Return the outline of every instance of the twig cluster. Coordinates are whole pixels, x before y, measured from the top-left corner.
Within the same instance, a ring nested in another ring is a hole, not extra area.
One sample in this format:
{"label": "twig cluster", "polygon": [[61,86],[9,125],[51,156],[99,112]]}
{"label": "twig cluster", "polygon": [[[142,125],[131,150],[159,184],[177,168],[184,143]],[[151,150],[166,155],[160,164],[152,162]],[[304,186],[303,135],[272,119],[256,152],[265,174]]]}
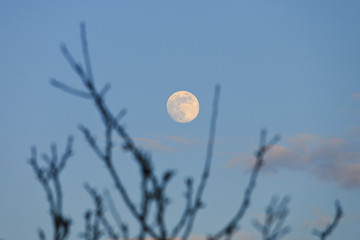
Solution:
{"label": "twig cluster", "polygon": [[85,232],[79,235],[86,240],[94,240],[98,239],[105,234],[105,232],[101,230],[101,225],[104,226],[106,232],[112,239],[119,239],[119,235],[115,232],[105,215],[105,211],[103,203],[103,199],[101,195],[97,193],[97,191],[88,184],[85,184],[85,188],[93,200],[94,200],[95,210],[87,210],[84,215],[85,221]]}
{"label": "twig cluster", "polygon": [[[205,164],[200,183],[193,197],[193,180],[190,178],[186,180],[186,205],[183,213],[180,217],[178,222],[170,232],[166,224],[165,213],[169,202],[166,193],[166,188],[176,172],[173,170],[167,170],[160,177],[155,174],[151,158],[145,152],[138,148],[119,121],[124,114],[124,110],[115,116],[111,112],[106,105],[104,97],[110,85],[106,85],[102,90],[97,90],[94,84],[86,37],[85,25],[81,24],[81,36],[85,68],[76,62],[64,44],[61,48],[62,52],[72,68],[77,73],[85,87],[85,91],[76,89],[54,79],[50,82],[56,87],[71,94],[93,100],[103,122],[106,139],[103,148],[98,144],[89,129],[82,125],[79,128],[84,135],[88,143],[95,153],[104,163],[111,177],[118,192],[132,215],[140,225],[140,231],[137,238],[142,239],[148,236],[158,239],[164,239],[177,236],[183,230],[183,239],[187,239],[191,232],[195,217],[199,209],[203,206],[202,197],[210,171],[214,139],[220,87],[215,87],[215,93],[212,118],[211,120],[210,133]],[[123,139],[123,149],[131,154],[139,167],[141,180],[141,197],[139,205],[130,197],[114,165],[112,154],[113,149],[112,134],[116,134]],[[153,219],[150,219],[151,207],[155,208]],[[152,227],[152,222],[156,222],[156,227]],[[121,229],[125,230],[122,224]],[[96,199],[93,192],[92,196]]]}
{"label": "twig cluster", "polygon": [[[185,178],[185,205],[183,210],[174,226],[169,227],[166,220],[166,210],[169,205],[169,200],[166,191],[176,172],[170,169],[159,175],[156,175],[151,157],[138,147],[120,122],[127,111],[122,110],[117,114],[113,114],[107,106],[104,98],[110,87],[109,83],[99,90],[95,85],[88,48],[85,25],[81,23],[81,40],[85,67],[78,63],[69,51],[66,45],[61,45],[61,51],[71,67],[80,78],[84,86],[84,90],[74,88],[55,79],[51,79],[52,85],[70,94],[90,100],[95,104],[103,123],[105,139],[104,143],[99,144],[89,129],[83,125],[78,126],[89,145],[96,155],[104,164],[115,187],[123,202],[139,225],[140,229],[136,235],[137,239],[143,240],[147,237],[162,240],[173,238],[189,239],[197,214],[204,206],[203,196],[210,174],[220,93],[220,86],[216,85],[215,89],[209,135],[205,160],[199,183],[196,187],[193,178]],[[103,196],[93,188],[86,184],[86,189],[94,201],[95,210],[88,210],[85,214],[85,229],[81,236],[87,240],[96,240],[105,235],[113,239],[128,239],[130,235],[128,227],[119,214],[111,197],[107,191]],[[230,239],[239,227],[239,223],[243,218],[250,204],[252,194],[255,188],[258,175],[264,163],[264,155],[281,139],[278,135],[267,142],[265,129],[260,134],[260,146],[255,153],[256,159],[243,197],[238,208],[228,222],[208,237],[209,240],[216,240],[222,238]],[[136,201],[129,195],[127,189],[114,165],[113,149],[115,145],[113,141],[113,135],[120,137],[122,141],[122,147],[125,152],[131,154],[140,171],[140,200]],[[51,176],[59,187],[58,174],[62,168],[57,165],[55,160],[49,162],[50,170],[41,170],[34,159],[30,161],[32,165],[46,191],[52,214],[57,225],[60,219],[62,232],[54,235],[67,236],[70,221],[63,217],[61,210],[61,188],[56,198],[60,203],[53,201],[53,193],[49,190],[49,180],[46,176]],[[288,213],[286,198],[277,205],[277,202],[272,202],[269,206],[264,226],[257,222],[256,226],[268,240],[274,240],[288,232],[288,227],[283,228],[282,225]],[[117,226],[117,231],[108,221],[105,212],[104,199]],[[270,232],[270,228],[275,224],[275,228]],[[54,172],[51,168],[60,169]],[[39,236],[44,239],[43,232]],[[66,238],[53,238],[57,240]],[[71,144],[69,152],[71,156]]]}
{"label": "twig cluster", "polygon": [[280,201],[277,197],[273,197],[268,206],[266,210],[265,219],[263,224],[256,220],[253,221],[253,225],[262,235],[262,239],[267,240],[277,240],[282,238],[291,231],[290,226],[284,226],[285,221],[290,211],[287,205],[290,201],[290,198],[287,196]]}
{"label": "twig cluster", "polygon": [[[105,94],[109,88],[107,84],[102,90],[98,91],[94,83],[87,44],[85,27],[82,23],[81,28],[81,35],[83,50],[83,54],[85,65],[85,69],[75,61],[65,45],[61,47],[63,54],[73,69],[81,79],[85,87],[85,91],[73,88],[53,79],[52,84],[60,89],[76,96],[88,98],[93,100],[102,118],[105,129],[105,134],[106,138],[104,147],[100,147],[91,133],[89,129],[81,125],[80,128],[90,146],[98,157],[103,160],[116,187],[124,202],[141,227],[138,238],[143,239],[148,235],[156,239],[176,238],[183,231],[181,238],[185,240],[190,236],[195,219],[198,212],[204,205],[202,198],[210,172],[215,134],[216,121],[220,91],[220,87],[216,86],[215,91],[212,116],[210,126],[210,131],[204,167],[198,187],[194,189],[192,177],[186,180],[186,203],[185,208],[177,223],[169,233],[167,226],[166,227],[165,211],[168,205],[168,199],[166,195],[166,189],[175,172],[171,170],[166,171],[161,178],[155,175],[151,158],[136,146],[134,142],[119,122],[119,117],[115,117],[108,108],[104,100]],[[112,138],[112,134],[116,134],[121,137],[124,143],[122,148],[132,154],[134,159],[140,168],[141,184],[141,200],[138,208],[128,194],[113,163],[112,152],[113,147]],[[260,147],[256,154],[257,159],[243,200],[238,211],[228,224],[213,235],[208,238],[213,239],[217,239],[227,235],[231,235],[244,215],[250,203],[250,198],[256,183],[256,179],[264,160],[263,159],[265,154],[270,148],[274,144],[279,140],[278,135],[266,144],[266,130],[261,133],[261,140]],[[151,206],[155,207],[154,219],[149,220],[149,215]],[[152,227],[150,222],[156,221],[156,228]]]}
{"label": "twig cluster", "polygon": [[[67,239],[70,231],[71,219],[64,216],[63,211],[63,199],[62,189],[60,181],[60,173],[64,168],[68,160],[72,155],[72,148],[73,138],[69,137],[66,148],[64,152],[60,158],[57,153],[57,148],[54,143],[51,147],[51,154],[50,156],[44,153],[41,156],[47,166],[42,167],[38,164],[37,157],[37,151],[35,147],[32,148],[32,155],[29,162],[33,169],[36,174],[37,178],[43,187],[45,191],[50,208],[50,213],[52,220],[54,232],[53,240],[63,240]],[[44,231],[40,228],[38,233],[40,239],[45,240],[46,238]]]}

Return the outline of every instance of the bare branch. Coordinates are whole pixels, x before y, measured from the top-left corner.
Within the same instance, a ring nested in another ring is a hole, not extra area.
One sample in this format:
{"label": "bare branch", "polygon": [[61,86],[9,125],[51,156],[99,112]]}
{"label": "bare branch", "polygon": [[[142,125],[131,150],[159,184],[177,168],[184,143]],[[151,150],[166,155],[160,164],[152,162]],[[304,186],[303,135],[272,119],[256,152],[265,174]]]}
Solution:
{"label": "bare branch", "polygon": [[[62,210],[62,202],[63,196],[60,181],[59,175],[65,164],[67,160],[72,154],[72,137],[69,137],[66,149],[59,163],[58,159],[59,159],[56,148],[56,144],[51,146],[51,158],[46,154],[42,154],[44,159],[47,164],[47,168],[42,168],[38,165],[37,160],[37,155],[35,147],[32,150],[32,155],[30,160],[30,164],[36,174],[39,181],[43,187],[45,191],[50,208],[50,212],[52,219],[54,231],[54,240],[63,240],[67,239],[70,229],[71,220],[63,215]],[[39,233],[39,239],[45,239],[45,235],[42,229]],[[53,183],[53,190],[51,187],[51,183]]]}
{"label": "bare branch", "polygon": [[38,230],[39,239],[42,240],[46,240],[46,237],[44,231],[41,229]]}
{"label": "bare branch", "polygon": [[87,36],[86,31],[86,27],[84,22],[83,21],[80,25],[81,37],[82,47],[84,60],[85,64],[86,74],[88,78],[87,79],[91,82],[93,82],[93,77],[91,64],[89,51],[88,48]]}
{"label": "bare branch", "polygon": [[193,190],[193,182],[192,178],[185,179],[186,191],[184,195],[186,202],[184,210],[181,217],[180,217],[179,221],[175,226],[171,234],[172,238],[173,237],[177,236],[179,232],[184,226],[186,222],[186,221],[191,213],[192,200]]}
{"label": "bare branch", "polygon": [[175,174],[175,170],[168,170],[163,174],[162,181],[160,185],[160,186],[156,192],[155,197],[155,199],[157,203],[157,223],[160,231],[161,237],[161,239],[167,239],[168,234],[167,231],[165,223],[165,210],[168,204],[168,199],[167,199],[165,194],[166,188],[169,182]]}
{"label": "bare branch", "polygon": [[107,84],[100,90],[99,95],[102,97],[106,96],[105,95],[108,91],[109,89],[110,91],[111,85],[109,84]]}
{"label": "bare branch", "polygon": [[118,122],[125,116],[127,112],[126,109],[123,109],[116,115],[115,120],[117,122]]}
{"label": "bare branch", "polygon": [[92,240],[92,231],[91,222],[92,212],[91,210],[87,210],[84,215],[85,225],[85,230],[84,232],[79,234],[80,236],[80,238],[84,238],[86,240]]}
{"label": "bare branch", "polygon": [[65,84],[55,79],[50,79],[50,84],[59,89],[72,95],[73,95],[84,98],[89,99],[91,99],[91,95],[88,93],[81,90],[76,89]]}
{"label": "bare branch", "polygon": [[[220,86],[216,84],[213,102],[213,108],[210,125],[210,129],[204,165],[198,186],[194,189],[193,179],[186,179],[185,207],[177,223],[168,236],[166,221],[166,209],[169,204],[169,199],[166,194],[166,189],[174,174],[172,170],[165,171],[163,175],[156,175],[151,156],[136,145],[120,121],[127,111],[123,110],[118,114],[113,116],[105,101],[105,96],[110,88],[110,84],[106,84],[100,91],[95,87],[95,81],[93,75],[86,33],[86,25],[82,22],[80,26],[83,58],[85,69],[75,60],[65,45],[61,45],[61,50],[65,58],[71,67],[80,78],[84,86],[84,91],[69,86],[55,79],[49,80],[53,86],[73,95],[84,98],[92,99],[104,125],[105,139],[104,145],[99,144],[87,128],[81,125],[79,129],[84,135],[88,143],[95,153],[104,163],[117,191],[128,209],[140,226],[140,231],[137,239],[142,240],[149,236],[158,240],[164,240],[177,237],[182,231],[182,240],[186,240],[190,237],[198,211],[204,207],[203,196],[210,173],[214,144],[220,92]],[[57,152],[56,145],[51,146],[51,155],[42,154],[47,166],[42,169],[37,162],[36,149],[33,149],[30,163],[46,193],[49,204],[55,230],[54,235],[54,240],[65,240],[69,232],[71,221],[62,215],[62,192],[59,175],[72,153],[72,138],[69,138],[64,154],[59,158]],[[207,239],[216,240],[223,237],[230,240],[237,229],[249,206],[252,194],[255,188],[258,175],[264,163],[264,156],[271,147],[279,141],[278,135],[266,143],[266,131],[262,130],[260,137],[260,145],[255,154],[256,160],[238,210],[226,225]],[[124,150],[131,154],[140,171],[140,202],[133,201],[114,166],[113,155],[113,144],[112,137],[115,133],[121,138]],[[95,211],[88,210],[85,214],[85,232],[81,236],[86,239],[97,240],[106,232],[109,236],[115,239],[120,238],[105,217],[102,196],[88,185],[85,187],[95,202]],[[285,198],[279,203],[276,199],[272,201],[267,209],[267,214],[263,225],[258,221],[254,221],[254,225],[262,234],[264,240],[276,240],[286,235],[291,229],[287,226],[283,226],[289,211],[287,207],[289,199]],[[129,238],[128,228],[119,215],[109,194],[105,194],[112,214],[124,239]],[[340,203],[336,202],[336,215],[333,221],[323,232],[317,230],[313,233],[324,239],[334,230],[343,214]],[[45,240],[45,234],[39,230],[39,238]],[[156,209],[150,209],[154,205]]]}
{"label": "bare branch", "polygon": [[73,57],[68,50],[66,45],[64,44],[63,43],[60,47],[61,50],[64,56],[70,65],[73,69],[80,77],[84,84],[87,84],[88,80],[86,76],[86,74],[80,64],[76,63],[75,59]]}
{"label": "bare branch", "polygon": [[190,212],[189,216],[182,239],[184,240],[188,238],[191,232],[197,212],[201,208],[203,207],[202,195],[206,186],[207,180],[209,176],[213,151],[213,147],[214,143],[216,126],[216,121],[218,113],[218,108],[220,93],[220,85],[216,85],[215,90],[213,102],[213,110],[210,125],[210,129],[206,155],[205,164],[200,182],[196,192],[194,204]]}
{"label": "bare branch", "polygon": [[86,139],[90,146],[100,159],[104,159],[105,157],[105,155],[97,144],[96,141],[95,137],[93,137],[88,129],[82,125],[80,125],[79,128],[81,132],[83,132],[84,135]]}
{"label": "bare branch", "polygon": [[[124,149],[131,152],[134,156],[135,159],[141,168],[142,174],[143,177],[151,179],[152,183],[154,184],[154,188],[158,187],[157,181],[152,172],[152,165],[150,159],[146,156],[135,145],[133,141],[118,122],[112,115],[106,106],[102,96],[107,88],[106,86],[101,95],[96,90],[90,76],[86,74],[91,72],[91,68],[89,56],[87,48],[85,25],[81,24],[81,36],[85,61],[87,70],[85,72],[81,66],[75,60],[64,45],[60,46],[63,54],[75,72],[79,75],[92,98],[100,114],[107,129],[114,129],[123,139],[125,143],[124,145]],[[80,127],[90,145],[101,159],[104,160],[111,176],[125,203],[135,218],[137,218],[142,227],[154,237],[156,237],[156,235],[150,227],[142,220],[144,216],[137,211],[134,204],[128,195],[111,161],[112,160],[102,153],[87,129]]]}
{"label": "bare branch", "polygon": [[[101,196],[97,192],[94,188],[90,187],[91,186],[87,184],[86,183],[85,188],[92,198],[94,202],[95,206],[95,211],[94,220],[92,226],[91,225],[91,221],[88,216],[87,219],[88,222],[86,226],[86,231],[84,235],[82,236],[91,236],[92,239],[97,240],[101,237],[102,233],[100,229],[100,223],[102,224],[109,237],[113,239],[118,239],[119,237],[115,232],[110,224],[106,218],[104,211],[103,202],[103,200]],[[87,213],[91,213],[90,209]],[[88,232],[90,229],[90,233]]]}
{"label": "bare branch", "polygon": [[113,200],[109,191],[105,189],[104,194],[105,200],[107,201],[107,205],[110,211],[110,213],[113,217],[118,227],[122,233],[123,239],[129,239],[129,232],[128,227],[121,218],[114,204]]}
{"label": "bare branch", "polygon": [[59,165],[58,166],[59,172],[62,171],[66,164],[68,159],[73,155],[72,145],[74,140],[74,139],[71,135],[68,139],[67,144],[65,151],[62,156],[61,156]]}
{"label": "bare branch", "polygon": [[270,143],[266,143],[266,130],[262,130],[260,138],[260,146],[258,150],[255,154],[256,158],[256,161],[251,173],[250,179],[247,187],[246,188],[244,196],[240,207],[234,217],[230,220],[228,224],[212,236],[208,238],[212,240],[218,239],[234,231],[237,227],[239,222],[243,217],[248,207],[249,207],[252,193],[255,187],[257,178],[264,161],[264,155],[275,143],[279,141],[280,137],[277,135],[268,142]]}
{"label": "bare branch", "polygon": [[318,230],[313,230],[313,234],[317,236],[322,240],[324,240],[329,236],[330,236],[339,223],[344,214],[340,203],[337,199],[335,202],[335,207],[336,211],[335,216],[332,222],[327,226],[325,230],[322,231]]}
{"label": "bare branch", "polygon": [[262,224],[257,220],[253,220],[253,226],[261,233],[264,240],[276,240],[280,239],[290,232],[290,226],[283,226],[287,216],[288,216],[289,212],[287,205],[290,201],[290,197],[285,196],[280,203],[277,197],[273,197],[269,205],[266,210],[266,214],[265,217],[264,224]]}

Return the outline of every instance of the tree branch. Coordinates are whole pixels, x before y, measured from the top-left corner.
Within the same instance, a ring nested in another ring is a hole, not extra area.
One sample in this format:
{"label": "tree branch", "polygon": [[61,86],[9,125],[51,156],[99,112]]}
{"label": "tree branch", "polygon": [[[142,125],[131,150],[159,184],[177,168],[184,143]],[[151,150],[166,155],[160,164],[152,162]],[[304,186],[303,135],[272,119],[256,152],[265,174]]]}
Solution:
{"label": "tree branch", "polygon": [[282,227],[289,213],[289,210],[287,206],[290,200],[290,198],[286,196],[279,203],[279,199],[277,197],[273,197],[269,205],[266,210],[265,220],[263,225],[257,220],[253,220],[253,226],[261,233],[264,240],[277,240],[282,238],[291,231],[290,226]]}
{"label": "tree branch", "polygon": [[190,212],[189,216],[182,239],[184,240],[188,238],[191,232],[195,219],[198,210],[204,206],[202,200],[202,195],[206,186],[207,180],[209,176],[213,151],[214,140],[215,138],[216,122],[218,113],[218,109],[220,93],[220,85],[216,85],[215,90],[213,102],[213,110],[210,125],[209,139],[208,140],[206,157],[205,164],[200,182],[195,195],[195,201]]}
{"label": "tree branch", "polygon": [[317,236],[322,240],[324,240],[329,236],[330,236],[339,223],[344,214],[340,203],[337,199],[335,202],[335,207],[336,211],[335,216],[332,222],[327,226],[325,230],[322,231],[318,230],[313,230],[313,234]]}
{"label": "tree branch", "polygon": [[[67,161],[72,155],[72,148],[73,138],[70,136],[68,139],[67,146],[59,162],[58,159],[59,159],[56,148],[56,144],[51,146],[51,158],[46,154],[42,154],[44,161],[47,163],[47,167],[43,168],[40,167],[37,161],[37,155],[36,148],[32,148],[32,155],[29,162],[37,176],[38,179],[45,191],[50,208],[50,214],[52,218],[53,225],[54,231],[54,240],[63,240],[67,239],[70,229],[71,219],[67,218],[63,215],[62,208],[63,203],[62,200],[63,197],[60,180],[60,173],[64,167]],[[45,235],[43,231],[39,230],[38,234],[40,239],[45,239]],[[51,182],[53,185],[53,190],[51,187]]]}
{"label": "tree branch", "polygon": [[210,240],[218,239],[231,233],[236,229],[239,222],[243,217],[248,207],[249,207],[252,193],[256,185],[256,181],[261,168],[263,166],[265,153],[277,142],[280,140],[280,136],[277,135],[266,144],[266,130],[262,130],[260,137],[260,145],[259,149],[255,152],[256,161],[251,173],[250,179],[245,191],[245,193],[241,204],[237,212],[231,220],[220,230],[212,236],[209,237]]}

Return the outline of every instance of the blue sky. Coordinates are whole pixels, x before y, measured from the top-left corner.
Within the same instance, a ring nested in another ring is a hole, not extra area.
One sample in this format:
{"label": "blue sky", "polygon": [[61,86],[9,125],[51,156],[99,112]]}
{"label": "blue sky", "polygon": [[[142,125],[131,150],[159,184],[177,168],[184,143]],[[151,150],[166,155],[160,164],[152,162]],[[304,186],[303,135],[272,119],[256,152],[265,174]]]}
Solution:
{"label": "blue sky", "polygon": [[[27,162],[31,146],[36,145],[40,151],[48,151],[51,142],[57,142],[62,149],[69,134],[75,135],[75,155],[70,161],[62,176],[65,198],[65,210],[74,220],[72,238],[76,238],[83,227],[82,214],[92,203],[82,186],[86,181],[100,189],[113,187],[103,165],[94,155],[77,128],[80,122],[93,130],[100,141],[103,137],[101,122],[92,103],[66,94],[50,86],[49,79],[54,77],[72,86],[81,87],[81,82],[69,67],[59,50],[60,43],[65,42],[76,58],[81,59],[79,22],[86,21],[94,74],[98,86],[110,83],[112,87],[106,99],[114,113],[124,107],[129,111],[124,120],[127,130],[141,146],[150,151],[158,172],[166,168],[177,168],[179,173],[168,191],[173,201],[169,211],[169,222],[173,221],[183,203],[184,178],[191,175],[198,176],[204,161],[214,87],[216,83],[221,84],[220,110],[212,173],[205,195],[207,208],[200,212],[193,233],[199,236],[210,233],[222,226],[237,208],[249,176],[248,169],[252,162],[252,155],[257,146],[260,129],[266,127],[271,135],[279,133],[283,138],[268,156],[268,163],[261,174],[251,207],[241,225],[242,239],[261,239],[250,223],[252,219],[260,216],[273,194],[291,196],[289,223],[293,230],[288,239],[311,239],[311,228],[323,225],[334,213],[333,202],[338,198],[342,203],[346,216],[330,239],[355,239],[359,235],[360,209],[360,123],[360,52],[360,1],[209,1],[69,1],[58,3],[43,1],[0,2],[0,77],[2,84],[0,99],[1,118],[0,155],[0,238],[15,239],[35,238],[38,226],[50,229],[47,203],[43,192]],[[174,122],[166,113],[166,102],[171,93],[183,90],[190,91],[198,98],[200,105],[199,116],[193,121],[184,125]],[[134,197],[137,193],[137,172],[128,155],[119,150],[118,154],[120,171]],[[126,209],[120,206],[125,218],[132,224]]]}

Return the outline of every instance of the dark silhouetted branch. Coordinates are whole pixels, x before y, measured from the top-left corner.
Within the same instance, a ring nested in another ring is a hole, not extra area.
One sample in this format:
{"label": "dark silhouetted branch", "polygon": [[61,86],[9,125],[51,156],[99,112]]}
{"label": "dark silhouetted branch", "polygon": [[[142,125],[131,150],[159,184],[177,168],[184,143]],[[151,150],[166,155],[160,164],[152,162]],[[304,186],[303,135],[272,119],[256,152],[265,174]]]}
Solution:
{"label": "dark silhouetted branch", "polygon": [[43,230],[41,229],[38,230],[39,239],[42,240],[46,240],[45,234]]}
{"label": "dark silhouetted branch", "polygon": [[61,90],[73,95],[84,98],[89,99],[91,99],[91,95],[86,92],[76,89],[65,84],[55,79],[50,79],[50,84],[57,88],[61,89]]}
{"label": "dark silhouetted branch", "polygon": [[129,239],[129,232],[128,227],[121,218],[119,213],[116,208],[110,193],[108,190],[105,190],[104,192],[104,196],[108,206],[110,214],[112,215],[118,227],[122,234],[122,238],[125,239]]}
{"label": "dark silhouetted branch", "polygon": [[178,236],[179,231],[183,228],[187,220],[191,213],[192,200],[193,190],[193,182],[192,178],[188,178],[185,180],[186,190],[184,196],[186,200],[186,205],[181,217],[180,217],[179,221],[175,226],[171,234],[171,236]]}
{"label": "dark silhouetted branch", "polygon": [[237,229],[239,221],[242,219],[248,207],[249,207],[252,193],[256,185],[256,181],[261,168],[264,163],[264,156],[269,149],[276,143],[280,140],[280,136],[278,134],[267,143],[266,142],[266,130],[263,130],[260,135],[260,144],[259,149],[255,152],[256,161],[251,173],[250,179],[247,187],[246,188],[244,196],[240,206],[234,217],[230,220],[228,224],[212,236],[209,237],[209,239],[214,240],[233,233]]}
{"label": "dark silhouetted branch", "polygon": [[87,38],[86,29],[85,23],[81,23],[80,26],[81,34],[81,38],[83,54],[85,64],[86,74],[88,78],[88,81],[93,82],[93,77],[91,64],[90,59],[90,54],[89,54]]}
{"label": "dark silhouetted branch", "polygon": [[[185,240],[189,238],[198,212],[204,205],[203,196],[210,173],[214,144],[220,92],[220,86],[216,85],[215,89],[209,135],[204,166],[200,179],[199,184],[196,188],[191,177],[186,180],[185,205],[183,211],[175,225],[169,233],[166,223],[166,209],[169,204],[169,199],[166,194],[166,189],[175,173],[173,170],[168,170],[160,175],[156,175],[151,156],[137,146],[124,127],[120,122],[125,114],[125,109],[116,115],[111,112],[105,101],[105,96],[110,88],[110,84],[106,84],[100,91],[96,86],[92,71],[85,24],[83,22],[80,27],[81,33],[81,42],[85,68],[80,65],[70,53],[65,45],[61,45],[61,51],[71,67],[80,78],[84,86],[84,90],[78,90],[54,79],[50,80],[52,85],[72,95],[89,99],[93,102],[101,118],[104,128],[105,142],[98,143],[95,138],[85,126],[79,127],[90,147],[104,164],[117,191],[125,205],[140,226],[137,238],[142,240],[148,237],[158,240],[165,240],[180,236]],[[252,194],[255,188],[258,175],[264,163],[264,157],[267,152],[281,137],[276,136],[266,143],[266,131],[262,130],[260,138],[260,145],[255,154],[256,158],[243,198],[237,211],[227,224],[208,238],[214,240],[224,237],[230,240],[235,230],[239,229],[239,223],[244,216],[250,204]],[[131,155],[140,172],[140,201],[135,201],[131,198],[114,165],[113,152],[113,134],[121,138],[123,150]],[[111,238],[119,237],[105,217],[101,196],[92,188],[88,186],[86,188],[94,200],[95,204],[95,211],[88,210],[85,214],[85,231],[81,236],[86,239],[97,240],[103,233],[101,226]],[[264,225],[255,221],[255,227],[262,232],[264,239],[269,240],[279,239],[287,233],[290,228],[282,226],[289,211],[286,206],[288,202],[287,197],[279,203],[273,201],[267,210],[267,214]],[[55,189],[55,194],[47,184],[43,184],[51,209],[61,209],[62,203],[58,196],[62,196],[60,182],[54,179]],[[123,238],[130,238],[128,228],[121,219],[109,195],[108,196],[108,205],[121,233]],[[59,160],[61,164],[57,164],[56,151],[55,146],[52,150],[52,157],[45,156],[44,160],[51,166],[57,166],[60,170],[65,166],[67,155]],[[41,183],[47,183],[50,177],[55,175],[41,170],[34,160],[32,165]],[[334,222],[321,235],[328,236],[338,223],[342,213],[340,204],[337,204],[340,216],[335,218]]]}
{"label": "dark silhouetted branch", "polygon": [[[29,162],[37,176],[38,179],[45,191],[50,208],[50,214],[52,218],[53,225],[54,231],[54,240],[63,240],[67,239],[70,230],[71,220],[63,215],[62,208],[62,200],[63,196],[60,181],[60,173],[64,168],[68,160],[72,155],[72,148],[73,138],[69,137],[66,148],[62,156],[59,159],[56,148],[56,144],[51,146],[51,158],[46,154],[42,154],[43,159],[47,165],[46,167],[40,167],[37,161],[37,155],[36,148],[32,148],[32,154],[31,158]],[[39,239],[46,239],[45,234],[42,230],[39,230]],[[51,183],[53,184],[53,188],[51,187]]]}
{"label": "dark silhouetted branch", "polygon": [[288,205],[290,198],[286,196],[279,203],[279,199],[277,197],[273,197],[269,205],[266,210],[265,220],[263,224],[256,220],[253,221],[253,225],[262,235],[262,239],[267,240],[277,240],[282,238],[291,231],[290,226],[283,226],[287,217],[289,213]]}
{"label": "dark silhouetted branch", "polygon": [[124,141],[124,149],[132,153],[141,170],[143,186],[147,186],[149,181],[153,185],[152,189],[159,189],[159,182],[153,173],[151,159],[139,149],[135,145],[133,141],[126,132],[124,128],[120,125],[118,120],[121,116],[114,117],[105,104],[103,97],[110,86],[106,85],[100,92],[96,90],[92,77],[91,63],[87,46],[85,25],[81,23],[81,37],[83,49],[83,54],[86,68],[85,72],[79,63],[78,64],[70,53],[65,45],[60,46],[63,54],[73,69],[80,77],[86,89],[94,102],[96,107],[99,111],[101,117],[105,126],[106,143],[104,152],[96,143],[95,140],[91,135],[89,130],[82,126],[79,128],[84,134],[89,144],[95,152],[104,162],[121,196],[129,210],[138,221],[142,227],[143,231],[150,234],[153,237],[157,238],[158,236],[146,222],[146,218],[151,194],[147,188],[142,187],[142,193],[145,204],[139,210],[135,207],[135,203],[130,198],[118,174],[113,165],[111,154],[112,149],[111,134],[114,130]]}
{"label": "dark silhouetted branch", "polygon": [[313,230],[313,234],[317,236],[322,240],[324,240],[329,236],[330,236],[339,223],[344,214],[343,215],[343,211],[339,201],[337,200],[335,203],[335,207],[336,211],[335,216],[333,220],[326,228],[326,229],[322,231],[318,230]]}
{"label": "dark silhouetted branch", "polygon": [[[85,232],[80,236],[86,239],[99,240],[104,233],[101,229],[101,224],[108,236],[112,239],[119,239],[118,233],[117,235],[114,230],[106,218],[103,203],[103,199],[101,195],[97,193],[95,189],[94,189],[87,184],[86,183],[85,188],[90,195],[93,200],[95,205],[95,211],[88,210],[85,214]],[[93,220],[92,218],[93,215]]]}
{"label": "dark silhouetted branch", "polygon": [[192,207],[188,216],[189,218],[186,224],[184,233],[182,237],[183,240],[187,239],[191,232],[197,212],[200,209],[205,205],[202,201],[202,197],[210,172],[214,141],[215,137],[216,123],[218,112],[218,108],[220,93],[220,85],[216,85],[215,90],[213,104],[213,110],[211,118],[210,127],[209,137],[207,147],[206,157],[204,169],[201,178],[200,182],[195,195],[194,204]]}

